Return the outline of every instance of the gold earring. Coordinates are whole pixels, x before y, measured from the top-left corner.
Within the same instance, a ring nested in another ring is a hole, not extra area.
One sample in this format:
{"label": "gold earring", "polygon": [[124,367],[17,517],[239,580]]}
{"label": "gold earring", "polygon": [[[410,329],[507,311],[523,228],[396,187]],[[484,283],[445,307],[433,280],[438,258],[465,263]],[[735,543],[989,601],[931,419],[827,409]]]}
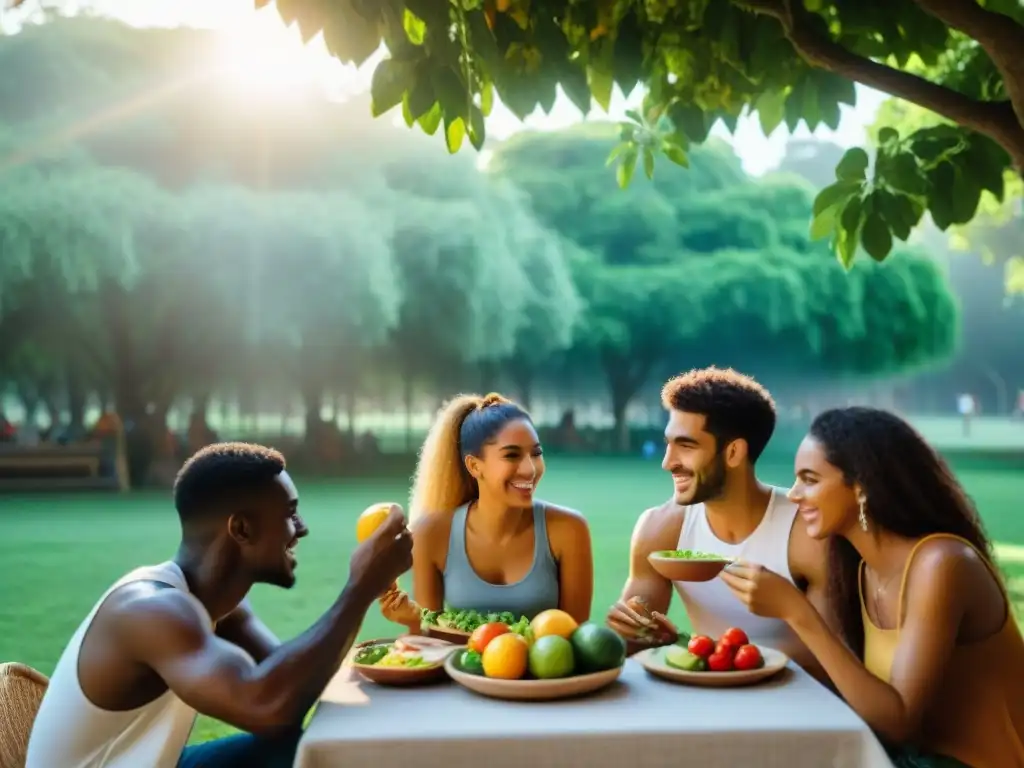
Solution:
{"label": "gold earring", "polygon": [[861,496],[858,498],[859,510],[858,521],[862,531],[867,532],[868,530],[868,522],[866,514],[866,506],[867,502],[865,496]]}

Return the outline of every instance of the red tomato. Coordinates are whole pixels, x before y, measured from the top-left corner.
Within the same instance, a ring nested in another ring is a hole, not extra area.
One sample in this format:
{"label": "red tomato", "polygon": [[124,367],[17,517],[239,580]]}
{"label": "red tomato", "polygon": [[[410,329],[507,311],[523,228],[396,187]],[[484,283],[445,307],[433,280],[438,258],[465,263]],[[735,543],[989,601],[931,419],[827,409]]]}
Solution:
{"label": "red tomato", "polygon": [[713,672],[724,672],[733,671],[734,667],[733,660],[731,653],[716,651],[707,659],[708,669]]}
{"label": "red tomato", "polygon": [[717,654],[722,654],[732,659],[736,653],[737,647],[721,640],[715,646],[714,652]]}
{"label": "red tomato", "polygon": [[689,652],[696,656],[706,660],[715,651],[715,643],[710,637],[698,635],[691,638],[687,647]]}
{"label": "red tomato", "polygon": [[733,661],[734,665],[737,670],[748,670],[759,669],[765,664],[761,653],[757,646],[750,644],[745,644],[738,648]]}
{"label": "red tomato", "polygon": [[467,644],[469,650],[475,651],[482,654],[487,645],[496,637],[508,633],[510,630],[506,624],[501,622],[492,622],[480,626],[471,634]]}
{"label": "red tomato", "polygon": [[733,627],[726,630],[720,638],[720,642],[727,643],[737,648],[749,644],[749,639],[745,632],[738,628]]}

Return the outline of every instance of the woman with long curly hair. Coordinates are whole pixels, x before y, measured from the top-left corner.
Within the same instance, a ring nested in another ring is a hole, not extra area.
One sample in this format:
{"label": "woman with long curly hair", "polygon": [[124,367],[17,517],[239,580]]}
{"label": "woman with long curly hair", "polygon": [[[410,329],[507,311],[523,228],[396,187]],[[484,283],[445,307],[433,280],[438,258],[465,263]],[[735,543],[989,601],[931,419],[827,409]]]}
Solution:
{"label": "woman with long curly hair", "polygon": [[829,603],[841,629],[840,637],[790,583],[758,565],[742,563],[729,567],[722,577],[755,614],[786,619],[824,668],[842,696],[892,750],[897,766],[970,766],[974,768],[1010,768],[1024,765],[1024,645],[1009,598],[975,508],[943,460],[907,422],[885,411],[860,406],[826,411],[814,420],[795,460],[796,481],[790,493],[814,538],[830,539]]}
{"label": "woman with long curly hair", "polygon": [[485,396],[460,394],[441,408],[421,450],[412,490],[409,510],[414,543],[413,600],[395,587],[381,599],[382,611],[388,619],[415,629],[419,626],[421,609],[440,610],[447,608],[485,612],[509,612],[530,618],[547,609],[560,608],[581,623],[589,618],[594,584],[591,539],[587,522],[578,512],[536,499],[534,494],[546,468],[540,441],[529,414],[520,406],[495,393]]}

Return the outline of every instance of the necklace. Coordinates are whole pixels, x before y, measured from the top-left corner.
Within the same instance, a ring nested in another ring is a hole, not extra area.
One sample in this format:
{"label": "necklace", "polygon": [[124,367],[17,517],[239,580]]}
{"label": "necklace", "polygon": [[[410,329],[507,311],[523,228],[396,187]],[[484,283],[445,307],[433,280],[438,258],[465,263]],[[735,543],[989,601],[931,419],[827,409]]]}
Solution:
{"label": "necklace", "polygon": [[873,600],[876,617],[876,619],[880,619],[880,600],[882,593],[890,584],[894,579],[897,574],[895,573],[891,575],[884,581],[880,583],[875,587]]}

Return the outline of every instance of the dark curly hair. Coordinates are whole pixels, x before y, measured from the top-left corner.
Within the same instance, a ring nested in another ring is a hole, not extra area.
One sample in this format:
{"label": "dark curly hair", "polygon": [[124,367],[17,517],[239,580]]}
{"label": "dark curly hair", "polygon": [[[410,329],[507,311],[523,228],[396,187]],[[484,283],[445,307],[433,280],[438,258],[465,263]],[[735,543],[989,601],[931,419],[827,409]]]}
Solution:
{"label": "dark curly hair", "polygon": [[670,379],[663,387],[661,395],[663,405],[666,409],[703,415],[706,421],[705,430],[714,436],[719,449],[733,440],[742,439],[747,443],[749,459],[752,465],[760,457],[773,434],[776,423],[776,410],[774,400],[766,389],[752,378],[731,369],[712,367],[695,369]]}
{"label": "dark curly hair", "polygon": [[175,480],[173,493],[175,506],[182,521],[194,520],[227,501],[261,488],[272,482],[286,467],[284,456],[275,449],[259,445],[237,442],[223,442],[209,445],[201,449],[185,462]]}
{"label": "dark curly hair", "polygon": [[[943,459],[910,424],[889,411],[866,407],[848,407],[824,411],[814,419],[808,433],[821,446],[827,461],[841,471],[847,485],[858,484],[866,499],[867,517],[872,525],[910,539],[918,539],[931,534],[946,533],[962,537],[992,562],[991,547],[974,505]],[[863,629],[858,582],[860,555],[844,537],[834,536],[829,543],[829,596],[845,641],[859,656],[863,655]]]}

